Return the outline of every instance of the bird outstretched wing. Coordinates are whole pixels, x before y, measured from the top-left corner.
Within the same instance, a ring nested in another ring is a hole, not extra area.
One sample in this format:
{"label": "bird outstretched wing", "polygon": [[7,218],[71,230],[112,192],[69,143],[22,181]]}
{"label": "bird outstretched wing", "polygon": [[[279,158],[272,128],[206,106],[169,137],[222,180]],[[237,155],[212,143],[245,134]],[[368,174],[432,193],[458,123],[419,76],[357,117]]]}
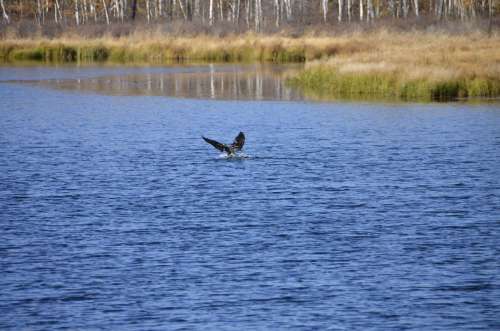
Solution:
{"label": "bird outstretched wing", "polygon": [[230,153],[230,151],[229,147],[225,144],[223,144],[214,140],[210,139],[207,138],[202,136],[203,139],[208,143],[217,149],[222,152],[224,151],[228,153]]}
{"label": "bird outstretched wing", "polygon": [[238,151],[242,149],[244,145],[245,141],[245,136],[243,132],[239,132],[239,133],[232,144],[231,143],[231,148],[232,148]]}

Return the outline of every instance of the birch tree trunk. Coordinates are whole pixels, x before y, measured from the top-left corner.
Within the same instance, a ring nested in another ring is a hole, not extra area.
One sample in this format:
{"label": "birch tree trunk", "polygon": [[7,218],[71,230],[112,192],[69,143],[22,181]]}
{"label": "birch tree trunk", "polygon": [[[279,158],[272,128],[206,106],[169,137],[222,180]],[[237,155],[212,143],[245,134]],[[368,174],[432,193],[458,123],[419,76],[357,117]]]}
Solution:
{"label": "birch tree trunk", "polygon": [[209,26],[212,26],[213,24],[213,0],[210,0],[209,5]]}
{"label": "birch tree trunk", "polygon": [[492,32],[492,21],[493,11],[492,0],[489,0],[488,17],[489,15],[488,32],[489,36],[491,36]]}
{"label": "birch tree trunk", "polygon": [[122,24],[124,22],[125,10],[125,5],[124,0],[120,0],[119,2],[120,4],[119,9],[120,7],[119,14]]}
{"label": "birch tree trunk", "polygon": [[109,19],[108,11],[107,6],[105,0],[102,0],[103,8],[105,15],[106,20],[106,24],[108,25],[110,24]]}
{"label": "birch tree trunk", "polygon": [[323,16],[323,20],[325,24],[327,22],[328,6],[328,0],[321,0]]}
{"label": "birch tree trunk", "polygon": [[78,0],[75,0],[75,15],[76,25],[79,26],[80,24],[79,9],[79,5]]}
{"label": "birch tree trunk", "polygon": [[[54,5],[54,20],[57,25],[59,23],[59,19],[61,15],[60,12],[59,0],[55,0]],[[62,17],[61,18],[62,20]]]}
{"label": "birch tree trunk", "polygon": [[2,16],[4,20],[8,23],[10,23],[10,20],[8,15],[5,9],[4,3],[3,0],[0,0],[0,6],[2,10]]}
{"label": "birch tree trunk", "polygon": [[245,22],[246,20],[247,29],[251,28],[250,27],[250,0],[246,0],[245,13]]}
{"label": "birch tree trunk", "polygon": [[[442,19],[466,20],[483,19],[488,26],[488,31],[495,27],[495,21],[499,16],[499,0],[330,0],[0,0],[0,21],[3,25],[29,18],[34,18],[39,26],[48,23],[63,24],[72,22],[77,25],[92,23],[130,22],[143,17],[148,23],[165,18],[171,20],[180,19],[199,22],[205,26],[211,26],[224,21],[231,22],[237,27],[240,23],[250,29],[261,32],[269,25],[273,25],[278,28],[283,27],[285,21],[295,25],[302,24],[317,24],[326,23],[337,16],[337,22],[353,22],[359,13],[359,21],[373,21],[381,17],[401,18],[431,16]],[[293,11],[296,11],[297,17],[293,17]]]}
{"label": "birch tree trunk", "polygon": [[278,0],[274,0],[275,18],[275,26],[278,27],[280,26],[280,1]]}
{"label": "birch tree trunk", "polygon": [[255,22],[255,31],[260,33],[261,29],[262,16],[261,1],[263,0],[255,0],[255,10],[254,14]]}
{"label": "birch tree trunk", "polygon": [[41,12],[41,19],[43,25],[45,22],[45,17],[46,7],[44,3],[42,3]]}
{"label": "birch tree trunk", "polygon": [[341,22],[342,20],[343,0],[338,0],[338,21]]}
{"label": "birch tree trunk", "polygon": [[367,0],[367,21],[372,21],[374,19],[374,15],[373,4],[372,0]]}
{"label": "birch tree trunk", "polygon": [[184,7],[182,3],[182,0],[178,0],[180,9],[181,9],[181,12],[185,21],[187,20],[187,19],[186,10],[185,12]]}
{"label": "birch tree trunk", "polygon": [[82,6],[82,23],[85,24],[88,20],[87,4],[86,0],[81,0],[83,1]]}
{"label": "birch tree trunk", "polygon": [[240,20],[240,12],[241,0],[237,0],[236,3],[236,23],[239,24]]}
{"label": "birch tree trunk", "polygon": [[351,12],[352,4],[352,0],[347,0],[347,10],[348,18],[348,22],[351,22]]}
{"label": "birch tree trunk", "polygon": [[[286,9],[286,13],[287,21],[290,21],[292,18],[292,6],[291,1],[293,0],[284,0]],[[302,1],[301,3],[303,3]]]}

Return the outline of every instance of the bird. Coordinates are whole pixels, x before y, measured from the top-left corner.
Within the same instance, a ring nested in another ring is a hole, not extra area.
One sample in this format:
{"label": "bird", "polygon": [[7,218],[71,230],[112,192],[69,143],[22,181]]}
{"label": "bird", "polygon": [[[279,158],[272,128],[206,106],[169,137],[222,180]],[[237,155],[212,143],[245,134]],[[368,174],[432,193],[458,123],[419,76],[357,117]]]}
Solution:
{"label": "bird", "polygon": [[202,136],[203,140],[205,141],[217,149],[222,152],[226,152],[228,156],[235,156],[237,151],[238,152],[242,149],[245,142],[245,136],[243,132],[239,132],[239,133],[234,140],[232,144],[228,145],[229,144],[224,144],[211,139],[205,138],[207,137]]}

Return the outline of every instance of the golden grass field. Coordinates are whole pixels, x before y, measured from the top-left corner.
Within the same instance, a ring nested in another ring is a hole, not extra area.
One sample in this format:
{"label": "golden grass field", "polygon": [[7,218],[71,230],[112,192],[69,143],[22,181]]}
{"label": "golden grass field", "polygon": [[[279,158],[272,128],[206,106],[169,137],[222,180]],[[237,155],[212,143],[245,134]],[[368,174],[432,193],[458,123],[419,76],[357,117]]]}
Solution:
{"label": "golden grass field", "polygon": [[427,33],[423,32],[391,32],[384,29],[369,33],[353,33],[336,36],[306,35],[296,38],[278,35],[257,35],[252,33],[223,37],[202,35],[190,37],[179,37],[152,32],[137,32],[122,38],[105,37],[88,39],[71,34],[55,39],[5,39],[0,41],[0,62],[31,61],[54,62],[71,62],[164,63],[184,61],[231,62],[306,62],[306,69],[297,76],[291,79],[291,83],[301,87],[308,93],[326,97],[368,98],[372,96],[407,100],[464,98],[469,97],[500,97],[500,35],[477,32],[459,35],[442,32]]}
{"label": "golden grass field", "polygon": [[353,36],[347,40],[342,37],[336,42],[352,42],[367,46],[358,48],[355,52],[344,51],[326,59],[310,61],[306,64],[306,70],[294,79],[295,83],[319,97],[323,95],[350,98],[369,98],[373,96],[409,100],[441,100],[477,97],[500,97],[500,39],[498,35],[490,36],[478,33],[462,36],[454,36],[443,34],[403,33],[399,34],[380,32],[367,37],[361,36]]}

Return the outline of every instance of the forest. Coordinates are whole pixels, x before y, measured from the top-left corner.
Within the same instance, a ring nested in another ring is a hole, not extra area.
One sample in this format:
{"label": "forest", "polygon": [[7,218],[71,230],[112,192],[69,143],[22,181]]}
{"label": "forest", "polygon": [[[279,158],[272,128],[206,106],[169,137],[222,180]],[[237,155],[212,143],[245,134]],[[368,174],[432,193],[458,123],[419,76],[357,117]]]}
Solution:
{"label": "forest", "polygon": [[184,22],[200,27],[209,27],[217,24],[225,26],[229,29],[236,27],[257,32],[270,31],[284,26],[305,26],[329,23],[342,24],[379,21],[388,19],[412,22],[424,18],[428,20],[487,21],[490,30],[499,10],[498,0],[317,0],[313,1],[309,0],[0,0],[3,25],[26,21],[33,22],[41,26],[50,24],[65,25],[78,25],[124,23],[138,21],[151,24],[157,23]]}

